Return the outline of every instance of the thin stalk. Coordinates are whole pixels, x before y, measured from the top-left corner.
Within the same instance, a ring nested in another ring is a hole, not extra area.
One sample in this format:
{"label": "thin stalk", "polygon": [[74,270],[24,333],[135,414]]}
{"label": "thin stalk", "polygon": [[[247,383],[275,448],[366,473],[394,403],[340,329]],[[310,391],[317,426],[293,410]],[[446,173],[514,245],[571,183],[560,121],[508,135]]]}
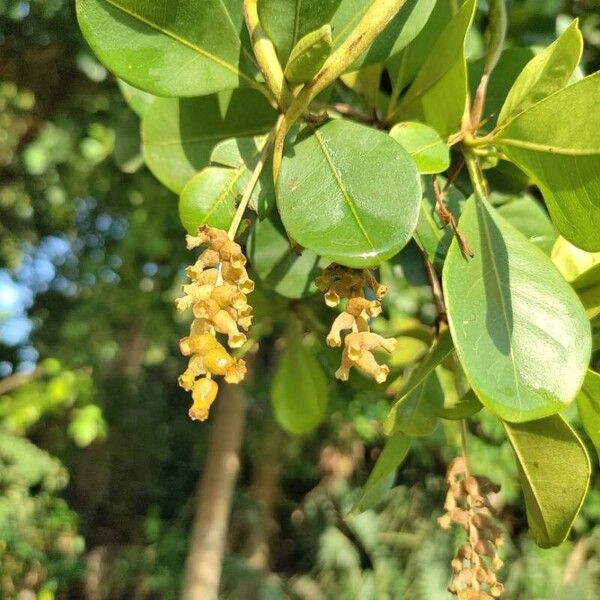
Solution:
{"label": "thin stalk", "polygon": [[279,107],[286,110],[293,97],[288,87],[274,46],[270,39],[265,35],[259,20],[257,5],[257,0],[244,0],[243,8],[245,20],[250,36],[254,54],[266,84],[267,88]]}
{"label": "thin stalk", "polygon": [[478,158],[474,153],[467,151],[465,154],[465,160],[471,181],[476,194],[479,199],[484,200],[488,198],[489,194],[486,180]]}
{"label": "thin stalk", "polygon": [[277,131],[284,116],[280,116],[275,127],[270,133],[262,149],[261,154],[249,181],[245,189],[228,232],[228,237],[233,240],[236,234],[251,197],[268,157],[270,149]]}
{"label": "thin stalk", "polygon": [[473,104],[471,111],[471,127],[477,127],[481,120],[483,110],[490,76],[498,61],[503,48],[507,29],[507,17],[505,4],[504,0],[489,0],[489,8],[488,39],[483,73],[474,97]]}
{"label": "thin stalk", "polygon": [[276,182],[281,163],[286,134],[296,121],[301,117],[317,94],[318,94],[331,84],[352,65],[357,58],[363,53],[405,4],[406,0],[376,0],[369,8],[354,30],[336,51],[332,53],[315,77],[302,88],[286,112],[285,117],[275,137],[273,164],[274,178]]}
{"label": "thin stalk", "polygon": [[470,465],[468,449],[468,435],[467,422],[465,419],[461,419],[461,442],[462,452],[465,462],[466,471],[467,477],[470,473]]}

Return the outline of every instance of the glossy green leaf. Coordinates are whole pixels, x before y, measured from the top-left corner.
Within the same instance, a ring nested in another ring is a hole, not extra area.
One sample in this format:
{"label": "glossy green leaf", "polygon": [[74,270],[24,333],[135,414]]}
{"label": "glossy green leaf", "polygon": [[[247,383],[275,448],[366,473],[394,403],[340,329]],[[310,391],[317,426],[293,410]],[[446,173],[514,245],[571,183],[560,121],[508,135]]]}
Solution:
{"label": "glossy green leaf", "polygon": [[598,451],[600,453],[600,373],[590,370],[587,371],[582,388],[577,397],[577,404],[579,412],[584,429]]}
{"label": "glossy green leaf", "polygon": [[[444,261],[454,235],[452,229],[443,223],[436,209],[436,201],[432,183],[429,178],[425,178],[424,195],[420,208],[419,217],[414,236],[415,240],[439,273],[441,273]],[[456,187],[452,186],[445,192],[446,205],[457,221],[466,198]]]}
{"label": "glossy green leaf", "polygon": [[[242,194],[251,177],[252,173],[256,167],[266,140],[265,136],[253,138],[231,138],[217,144],[212,151],[210,158],[210,164],[229,167],[241,171],[239,179],[239,193]],[[249,207],[256,212],[260,220],[269,215],[275,205],[275,193],[272,174],[272,162],[267,159],[250,198]]]}
{"label": "glossy green leaf", "polygon": [[395,125],[390,132],[390,136],[400,143],[411,156],[415,162],[420,174],[434,174],[444,172],[450,165],[450,150],[446,142],[442,140],[436,130],[422,123],[406,121]]}
{"label": "glossy green leaf", "polygon": [[140,137],[140,125],[139,120],[135,114],[131,111],[124,110],[118,113],[114,127],[115,137],[113,157],[118,167],[125,173],[135,173],[144,163],[142,155]]}
{"label": "glossy green leaf", "polygon": [[398,143],[383,132],[351,122],[339,119],[330,121],[317,129],[306,127],[286,148],[277,184],[277,203],[282,220],[289,234],[303,246],[337,263],[352,267],[363,267],[377,264],[397,253],[409,240],[416,226],[421,190],[419,175],[414,162]]}
{"label": "glossy green leaf", "polygon": [[411,436],[427,436],[435,430],[437,423],[437,417],[444,405],[444,394],[434,369],[426,377],[422,383],[409,393],[405,393],[399,401],[393,407],[395,429]]}
{"label": "glossy green leaf", "polygon": [[275,112],[263,96],[250,89],[241,89],[202,97],[185,99],[158,98],[149,107],[142,120],[142,133],[144,157],[149,168],[161,183],[176,193],[180,192],[189,179],[209,163],[211,152],[217,143],[227,138],[253,136],[263,134],[271,128],[276,118]]}
{"label": "glossy green leaf", "polygon": [[[390,57],[398,54],[421,32],[428,20],[436,3],[436,0],[407,0],[397,14],[377,37],[368,49],[355,61],[349,70],[355,70],[362,67],[380,63]],[[372,5],[372,0],[343,0],[340,6],[331,21],[334,35],[334,49],[340,46],[362,18],[367,10]]]}
{"label": "glossy green leaf", "polygon": [[147,109],[156,98],[156,96],[143,91],[132,86],[126,82],[118,78],[117,82],[123,96],[128,105],[139,117],[143,117]]}
{"label": "glossy green leaf", "polygon": [[521,483],[524,494],[530,531],[537,545],[547,548],[559,545],[566,539],[572,524],[580,509],[588,489],[591,467],[586,450],[578,436],[561,416],[554,415],[543,419],[517,424],[504,423],[506,432],[517,459]]}
{"label": "glossy green leaf", "polygon": [[476,4],[475,0],[467,0],[441,33],[400,104],[400,113],[411,119],[423,121],[432,126],[444,137],[459,130],[467,99],[467,70],[465,52],[466,37],[473,18]]}
{"label": "glossy green leaf", "polygon": [[595,265],[600,264],[600,252],[590,253],[575,246],[559,235],[552,249],[551,256],[552,261],[556,266],[566,280],[571,282]]}
{"label": "glossy green leaf", "polygon": [[292,50],[304,36],[319,29],[330,22],[341,1],[342,0],[258,0],[258,13],[261,24],[267,35],[273,42],[277,50],[281,63],[286,64]]}
{"label": "glossy green leaf", "polygon": [[600,73],[596,73],[549,96],[508,121],[505,125],[496,131],[495,140],[507,156],[531,177],[540,188],[553,221],[563,236],[577,246],[589,251],[600,251],[600,145],[600,113],[597,100],[600,95]]}
{"label": "glossy green leaf", "polygon": [[552,248],[557,237],[557,233],[544,208],[531,196],[527,194],[512,199],[497,208],[498,212],[527,238],[542,250],[545,254],[550,255]]}
{"label": "glossy green leaf", "polygon": [[79,23],[85,38],[101,61],[119,77],[138,88],[159,96],[200,96],[243,86],[259,87],[255,80],[257,70],[247,39],[242,10],[242,0],[230,0],[226,2],[219,0],[179,0],[175,3],[164,0],[77,0],[76,4]]}
{"label": "glossy green leaf", "polygon": [[332,45],[332,41],[331,26],[327,24],[315,31],[309,33],[302,37],[294,47],[287,62],[284,72],[284,76],[290,83],[297,84],[303,83],[311,80],[323,65],[325,61],[331,53]]}
{"label": "glossy green leaf", "polygon": [[589,324],[579,299],[545,255],[483,201],[477,201],[473,196],[465,205],[459,226],[475,256],[466,259],[455,239],[444,264],[443,284],[450,326],[457,353],[471,386],[485,407],[505,420],[520,422],[544,417],[558,412],[573,400],[581,385],[590,357],[591,341]]}
{"label": "glossy green leaf", "polygon": [[439,417],[450,420],[457,420],[469,418],[478,412],[482,408],[482,404],[473,390],[470,390],[452,402],[445,402],[442,408],[436,413]]}
{"label": "glossy green leaf", "polygon": [[274,214],[269,218],[254,224],[247,246],[248,256],[253,269],[266,287],[288,298],[298,298],[315,293],[317,289],[314,281],[316,277],[329,263],[307,249],[293,248],[278,217]]}
{"label": "glossy green leaf", "polygon": [[386,66],[391,81],[392,93],[396,97],[412,82],[424,63],[442,32],[453,17],[451,2],[437,1],[424,27],[410,44],[398,54],[389,58],[386,62]]}
{"label": "glossy green leaf", "polygon": [[354,516],[373,507],[381,501],[393,482],[396,470],[401,466],[409,452],[411,441],[410,437],[400,432],[396,432],[389,437],[371,473],[351,511],[350,516]]}
{"label": "glossy green leaf", "polygon": [[583,47],[583,39],[578,27],[578,23],[575,19],[556,41],[534,57],[523,69],[510,90],[502,107],[498,120],[498,124],[503,124],[536,103],[562,88],[567,84],[579,62]]}
{"label": "glossy green leaf", "polygon": [[[425,405],[427,401],[426,391],[431,399],[430,404],[433,410],[428,412],[430,417],[436,414],[440,407],[440,392],[441,394],[441,406],[443,406],[443,393],[439,384],[428,382],[429,377],[434,374],[435,368],[449,355],[453,348],[453,344],[449,329],[445,330],[440,336],[423,359],[410,375],[403,388],[400,396],[395,402],[384,423],[384,430],[388,433],[401,426],[400,421],[400,413],[406,410],[410,413],[414,412],[414,405],[418,409],[421,404]],[[436,426],[434,421],[432,429]]]}
{"label": "glossy green leaf", "polygon": [[327,379],[320,365],[315,357],[303,344],[298,335],[294,334],[288,337],[288,345],[281,356],[275,372],[271,389],[271,401],[276,420],[284,429],[294,434],[305,434],[311,432],[320,423],[324,416],[328,405],[328,384]]}
{"label": "glossy green leaf", "polygon": [[231,224],[236,210],[236,202],[240,192],[240,180],[244,172],[242,169],[231,169],[215,167],[207,167],[190,179],[181,192],[179,203],[179,214],[182,225],[191,234],[196,234],[198,227],[205,225],[227,230]]}
{"label": "glossy green leaf", "polygon": [[585,309],[589,319],[593,319],[600,316],[600,264],[597,264],[577,277],[572,284],[580,299]]}
{"label": "glossy green leaf", "polygon": [[[501,109],[511,88],[523,69],[536,55],[535,48],[515,46],[507,48],[503,51],[496,66],[490,76],[488,84],[482,116],[486,120],[479,132],[490,132],[494,127]],[[485,58],[480,59],[468,64],[469,82],[471,94],[475,94],[483,72]]]}

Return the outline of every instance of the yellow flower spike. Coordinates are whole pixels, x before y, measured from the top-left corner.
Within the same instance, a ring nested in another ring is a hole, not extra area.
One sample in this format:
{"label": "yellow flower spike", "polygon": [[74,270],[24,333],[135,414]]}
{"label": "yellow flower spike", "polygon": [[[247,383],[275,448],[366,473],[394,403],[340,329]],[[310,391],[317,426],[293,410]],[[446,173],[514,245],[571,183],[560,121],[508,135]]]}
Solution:
{"label": "yellow flower spike", "polygon": [[355,318],[347,312],[342,312],[334,321],[326,340],[329,347],[337,347],[341,346],[341,332],[347,330],[351,330],[355,322]]}
{"label": "yellow flower spike", "polygon": [[192,306],[193,313],[196,318],[207,319],[212,320],[217,313],[221,310],[219,305],[215,301],[211,299],[205,300],[199,300]]}
{"label": "yellow flower spike", "polygon": [[205,375],[207,371],[204,365],[204,360],[202,356],[198,355],[193,355],[188,364],[188,368],[179,376],[178,382],[181,387],[187,391],[191,391],[196,378],[201,375]]}
{"label": "yellow flower spike", "polygon": [[205,421],[208,417],[210,408],[216,397],[218,390],[218,384],[213,380],[206,377],[195,382],[192,389],[192,394],[193,404],[188,413],[190,418],[193,420]]}
{"label": "yellow flower spike", "polygon": [[203,355],[215,348],[223,348],[223,347],[214,336],[207,333],[185,337],[180,340],[180,351],[185,356],[192,354],[198,354]]}
{"label": "yellow flower spike", "polygon": [[218,278],[218,269],[213,267],[205,270],[193,266],[186,268],[186,273],[188,277],[200,285],[210,285],[215,286]]}
{"label": "yellow flower spike", "polygon": [[341,299],[339,295],[333,290],[329,289],[324,295],[326,305],[332,308],[338,306]]}
{"label": "yellow flower spike", "polygon": [[220,256],[218,252],[212,248],[208,248],[201,253],[194,266],[201,269],[205,269],[209,267],[217,267],[220,262]]}
{"label": "yellow flower spike", "polygon": [[247,316],[237,318],[237,322],[238,326],[245,330],[249,329],[252,323],[253,318],[252,314]]}
{"label": "yellow flower spike", "polygon": [[214,288],[211,297],[218,303],[221,308],[233,307],[234,308],[241,308],[247,305],[247,300],[245,295],[239,291],[238,287],[229,283],[223,283],[223,285]]}
{"label": "yellow flower spike", "polygon": [[195,282],[191,283],[182,285],[182,288],[185,294],[191,297],[194,301],[202,299],[202,300],[206,300],[210,298],[213,291],[215,289],[213,284],[209,284],[199,285]]}
{"label": "yellow flower spike", "polygon": [[255,288],[255,284],[253,280],[246,278],[246,279],[239,282],[238,281],[238,286],[241,292],[245,294],[249,294],[253,292]]}
{"label": "yellow flower spike", "polygon": [[205,243],[206,240],[201,236],[193,236],[189,234],[185,236],[186,246],[187,250],[191,250],[200,246]]}
{"label": "yellow flower spike", "polygon": [[199,335],[203,334],[208,333],[214,336],[214,328],[211,323],[210,320],[202,318],[197,318],[193,320],[190,330],[191,335]]}
{"label": "yellow flower spike", "polygon": [[224,375],[229,368],[233,365],[234,360],[226,350],[222,346],[212,349],[207,352],[204,358],[204,365],[207,371],[215,375]]}
{"label": "yellow flower spike", "polygon": [[247,339],[245,335],[239,331],[237,324],[230,314],[223,310],[220,310],[213,316],[212,321],[215,328],[219,333],[223,333],[228,335],[228,343],[231,348],[237,348],[242,346]]}
{"label": "yellow flower spike", "polygon": [[238,268],[233,266],[230,262],[226,261],[227,262],[222,263],[221,273],[224,280],[225,281],[238,285],[243,292],[242,286],[249,280],[247,272],[245,268],[243,267]]}
{"label": "yellow flower spike", "polygon": [[234,361],[232,365],[228,368],[224,375],[224,378],[227,383],[236,384],[240,383],[244,379],[246,375],[247,370],[245,361],[241,359]]}
{"label": "yellow flower spike", "polygon": [[353,365],[353,363],[350,359],[345,349],[343,350],[342,357],[340,366],[335,373],[336,378],[342,381],[347,381],[349,378],[350,369]]}
{"label": "yellow flower spike", "polygon": [[191,307],[193,303],[193,299],[189,296],[184,296],[176,299],[175,300],[176,309],[179,313],[184,312]]}

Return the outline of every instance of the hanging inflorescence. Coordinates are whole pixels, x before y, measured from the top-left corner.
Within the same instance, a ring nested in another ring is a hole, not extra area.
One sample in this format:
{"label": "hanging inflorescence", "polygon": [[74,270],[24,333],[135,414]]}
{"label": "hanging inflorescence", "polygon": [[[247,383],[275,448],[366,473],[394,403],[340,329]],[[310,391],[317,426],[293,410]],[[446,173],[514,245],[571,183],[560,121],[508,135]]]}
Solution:
{"label": "hanging inflorescence", "polygon": [[495,524],[493,510],[489,498],[490,494],[499,492],[500,487],[485,477],[473,477],[468,474],[465,460],[462,456],[452,461],[448,470],[446,480],[448,488],[445,504],[446,513],[438,519],[440,526],[447,529],[456,524],[464,528],[468,536],[468,541],[460,546],[452,562],[453,578],[448,590],[460,600],[490,600],[501,597],[504,587],[497,579],[496,574],[503,564],[496,554],[503,541],[502,532]]}
{"label": "hanging inflorescence", "polygon": [[[381,300],[385,295],[387,288],[378,282],[368,270],[352,269],[333,264],[329,266],[316,280],[317,287],[324,292],[325,303],[331,307],[337,307],[344,298],[348,299],[344,310],[335,320],[327,337],[327,344],[332,347],[342,347],[342,332],[350,331],[343,339],[344,348],[340,367],[335,374],[337,378],[344,381],[348,380],[350,369],[355,367],[379,383],[385,382],[389,373],[389,366],[378,364],[372,351],[382,349],[391,354],[397,343],[394,338],[385,338],[370,331],[369,320],[382,313]],[[371,289],[373,299],[368,299],[365,293]]]}
{"label": "hanging inflorescence", "polygon": [[204,226],[199,228],[196,236],[186,236],[187,248],[191,250],[202,245],[206,246],[194,265],[187,268],[186,272],[191,282],[182,286],[185,295],[175,301],[179,312],[192,308],[194,318],[189,336],[180,339],[180,348],[182,355],[190,357],[187,369],[179,378],[179,386],[192,393],[193,404],[189,411],[190,418],[203,421],[208,417],[209,409],[218,392],[218,385],[212,378],[216,375],[223,376],[227,383],[239,383],[246,376],[246,365],[244,360],[234,358],[217,338],[217,334],[227,335],[227,343],[230,348],[240,348],[246,341],[246,336],[241,330],[247,331],[252,321],[252,308],[248,304],[246,296],[254,290],[254,282],[249,278],[245,267],[246,259],[239,245],[230,239],[225,231]]}

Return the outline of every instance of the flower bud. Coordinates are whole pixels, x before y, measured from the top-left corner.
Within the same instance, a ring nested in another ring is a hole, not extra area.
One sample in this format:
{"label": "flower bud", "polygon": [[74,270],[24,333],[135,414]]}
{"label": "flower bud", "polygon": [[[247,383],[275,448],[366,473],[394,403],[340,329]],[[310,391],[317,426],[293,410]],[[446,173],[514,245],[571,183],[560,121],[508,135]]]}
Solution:
{"label": "flower bud", "polygon": [[206,377],[195,382],[192,389],[192,394],[193,404],[188,413],[191,419],[203,421],[208,418],[209,410],[216,397],[218,390],[218,384],[213,380]]}

